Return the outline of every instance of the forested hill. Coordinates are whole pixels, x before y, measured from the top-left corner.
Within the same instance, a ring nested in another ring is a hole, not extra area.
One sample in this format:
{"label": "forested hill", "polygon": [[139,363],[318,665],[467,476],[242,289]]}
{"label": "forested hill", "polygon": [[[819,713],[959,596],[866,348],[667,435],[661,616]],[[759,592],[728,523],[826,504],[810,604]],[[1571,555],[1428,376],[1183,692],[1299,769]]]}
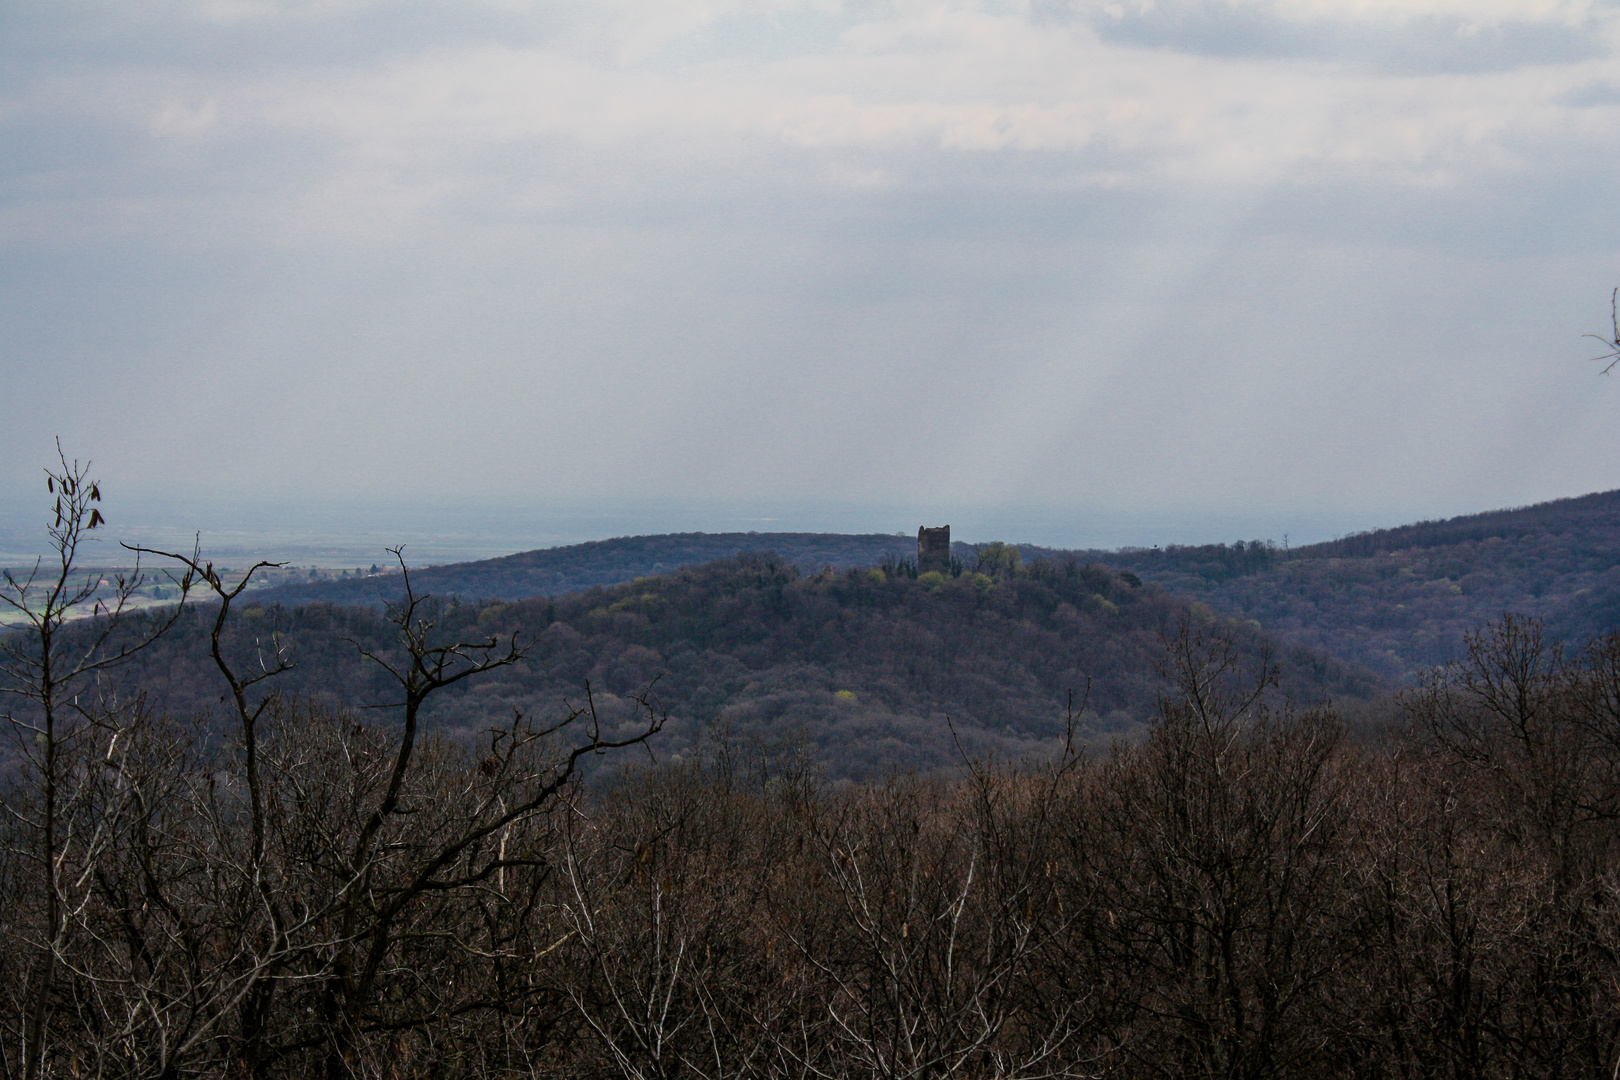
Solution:
{"label": "forested hill", "polygon": [[[835,569],[876,565],[887,555],[914,556],[916,540],[905,535],[737,532],[712,534],[698,532],[615,538],[554,548],[533,550],[496,558],[413,570],[412,577],[421,591],[469,598],[512,600],[580,591],[593,586],[616,584],[749,552],[772,553],[810,573],[829,565]],[[291,605],[315,602],[379,607],[398,596],[402,588],[398,573],[356,579],[284,584],[255,594],[257,602]]]}
{"label": "forested hill", "polygon": [[[1052,749],[1063,728],[1068,691],[1094,687],[1082,731],[1103,740],[1139,729],[1157,709],[1164,638],[1186,613],[1205,629],[1214,625],[1180,598],[1101,569],[1068,562],[1003,569],[999,577],[887,574],[875,568],[802,574],[780,557],[750,555],[572,595],[484,605],[450,603],[437,614],[438,633],[477,637],[514,631],[535,645],[528,661],[442,693],[432,704],[439,725],[473,736],[517,708],[550,716],[565,697],[578,701],[588,679],[608,725],[629,718],[632,695],[652,682],[674,720],[658,743],[661,755],[686,752],[709,723],[721,720],[739,738],[773,743],[803,737],[835,776],[870,777],[897,767],[938,768],[957,760],[948,716],[968,753],[1008,756]],[[388,703],[399,697],[376,665],[359,660],[356,642],[385,653],[391,632],[379,610],[314,604],[290,610],[253,604],[236,620],[228,647],[243,671],[256,669],[259,650],[277,628],[298,666],[278,679],[281,688],[354,705]],[[207,712],[219,703],[222,684],[208,661],[203,612],[196,612],[121,674],[153,704],[179,715]],[[1369,697],[1380,688],[1376,679],[1320,654],[1294,649],[1282,655],[1285,691],[1301,701]],[[1252,625],[1227,625],[1252,659],[1265,641]]]}
{"label": "forested hill", "polygon": [[[1038,557],[1096,562],[1203,601],[1222,614],[1257,621],[1286,641],[1330,653],[1399,682],[1460,655],[1464,634],[1507,612],[1540,616],[1554,636],[1576,645],[1620,626],[1620,490],[1529,506],[1384,529],[1290,550],[1265,541],[1109,551],[1068,551],[1020,546],[1026,563]],[[613,584],[745,552],[771,552],[805,572],[875,565],[890,555],[910,558],[915,549],[911,536],[788,533],[692,533],[614,539],[416,571],[419,588],[442,595],[511,600]],[[255,594],[256,602],[292,605],[314,601],[377,606],[400,593],[397,574],[360,579],[292,584]],[[957,543],[955,550],[972,569],[975,547]]]}
{"label": "forested hill", "polygon": [[1506,509],[1359,533],[1293,550],[1291,556],[1310,558],[1358,558],[1397,551],[1447,546],[1496,539],[1513,539],[1547,533],[1613,533],[1620,528],[1620,489],[1552,501],[1519,508]]}
{"label": "forested hill", "polygon": [[[1226,615],[1254,619],[1289,642],[1322,649],[1400,682],[1460,655],[1464,634],[1508,612],[1541,617],[1555,637],[1575,646],[1620,627],[1620,490],[1524,507],[1374,531],[1295,549],[1282,549],[1266,541],[1083,553],[1179,593],[1195,596]],[[1025,557],[1043,553],[1031,547]]]}

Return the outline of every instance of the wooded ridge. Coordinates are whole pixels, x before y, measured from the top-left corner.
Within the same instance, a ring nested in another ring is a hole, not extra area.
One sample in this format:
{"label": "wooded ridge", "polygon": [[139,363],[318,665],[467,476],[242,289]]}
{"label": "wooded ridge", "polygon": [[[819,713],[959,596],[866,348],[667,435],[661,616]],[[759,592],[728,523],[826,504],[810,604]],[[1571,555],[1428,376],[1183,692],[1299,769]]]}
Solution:
{"label": "wooded ridge", "polygon": [[[1001,575],[911,576],[895,565],[807,574],[774,555],[743,555],[621,585],[513,602],[434,601],[436,633],[464,638],[512,634],[532,646],[525,660],[471,688],[446,690],[425,714],[450,731],[470,735],[518,709],[542,715],[590,686],[603,716],[631,715],[633,696],[648,685],[670,716],[657,748],[664,756],[690,753],[706,727],[719,722],[741,738],[779,745],[802,739],[834,777],[872,778],[896,768],[946,769],[961,760],[947,716],[968,755],[1049,753],[1062,733],[1068,693],[1091,694],[1081,734],[1099,743],[1142,731],[1157,709],[1163,636],[1184,616],[1229,628],[1246,654],[1257,657],[1272,646],[1254,626],[1224,621],[1155,586],[1135,584],[1103,568],[1073,561],[1042,561]],[[317,604],[288,608],[261,605],[262,593],[246,593],[224,636],[227,654],[249,667],[272,634],[295,667],[282,678],[281,688],[346,708],[391,701],[388,679],[358,651],[388,652],[391,626],[382,610]],[[116,676],[116,685],[177,716],[216,712],[220,688],[202,636],[210,622],[200,609]],[[1369,699],[1384,687],[1377,678],[1311,650],[1287,649],[1284,688],[1301,701]]]}
{"label": "wooded ridge", "polygon": [[[1103,565],[1199,600],[1227,617],[1257,621],[1282,641],[1327,653],[1397,683],[1409,683],[1428,667],[1461,656],[1464,633],[1507,612],[1543,618],[1552,637],[1576,645],[1620,623],[1620,490],[1517,508],[1379,530],[1293,549],[1264,540],[1112,550],[1069,550],[1017,545],[1026,563],[1041,558]],[[515,600],[608,585],[747,552],[773,552],[805,573],[876,564],[886,556],[909,557],[915,543],[908,536],[781,533],[732,533],[628,537],[416,571],[423,589],[473,600]],[[298,583],[264,591],[263,602],[291,605],[316,601],[381,606],[400,589],[397,574],[351,581]],[[970,567],[984,544],[957,544],[953,550]]]}

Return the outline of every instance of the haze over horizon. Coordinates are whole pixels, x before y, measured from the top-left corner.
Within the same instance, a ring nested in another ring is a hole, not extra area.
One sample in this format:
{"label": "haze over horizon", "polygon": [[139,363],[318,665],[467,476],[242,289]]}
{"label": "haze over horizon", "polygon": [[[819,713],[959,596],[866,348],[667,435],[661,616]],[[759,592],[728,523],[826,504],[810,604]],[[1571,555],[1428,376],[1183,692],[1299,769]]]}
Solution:
{"label": "haze over horizon", "polygon": [[13,408],[0,428],[0,507],[18,530],[57,434],[69,454],[92,459],[131,526],[358,537],[404,529],[498,546],[669,531],[894,531],[950,520],[964,537],[1087,546],[1331,535],[1620,488],[1620,385],[1590,362],[1620,270],[1614,195],[1620,175],[1620,4],[1590,0],[1202,0],[520,2],[516,0],[195,0],[127,5],[88,1],[0,8],[0,355]]}
{"label": "haze over horizon", "polygon": [[[995,540],[1069,550],[1097,550],[1258,540],[1295,548],[1356,533],[1415,523],[1419,519],[1377,520],[1342,514],[1098,513],[1082,508],[995,508],[989,511],[951,507],[751,504],[646,500],[627,506],[584,504],[536,508],[448,503],[369,504],[256,501],[251,499],[141,502],[111,495],[104,504],[113,515],[106,530],[91,537],[90,563],[120,565],[128,560],[120,541],[171,550],[189,549],[195,539],[212,558],[232,561],[265,559],[303,566],[350,567],[393,562],[390,548],[403,547],[410,566],[465,562],[613,538],[681,533],[813,533],[894,535],[897,553],[908,553],[916,532],[907,522],[952,524],[954,541],[980,543]],[[47,553],[48,500],[19,498],[0,502],[0,566],[23,564]]]}

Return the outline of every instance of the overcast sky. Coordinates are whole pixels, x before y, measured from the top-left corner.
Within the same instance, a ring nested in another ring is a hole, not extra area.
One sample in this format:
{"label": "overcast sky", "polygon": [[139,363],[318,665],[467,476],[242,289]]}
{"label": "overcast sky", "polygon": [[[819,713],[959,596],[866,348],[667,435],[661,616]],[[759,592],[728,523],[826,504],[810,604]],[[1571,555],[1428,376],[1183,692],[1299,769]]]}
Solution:
{"label": "overcast sky", "polygon": [[145,507],[259,501],[283,514],[409,507],[598,522],[583,533],[713,527],[914,529],[925,512],[981,535],[1055,543],[1152,542],[1122,526],[1296,538],[1620,487],[1620,382],[1591,363],[1620,271],[1620,4],[1569,0],[810,0],[663,0],[604,2],[11,0],[0,5],[0,250],[1,496],[31,498],[54,436],[96,463],[111,495]]}

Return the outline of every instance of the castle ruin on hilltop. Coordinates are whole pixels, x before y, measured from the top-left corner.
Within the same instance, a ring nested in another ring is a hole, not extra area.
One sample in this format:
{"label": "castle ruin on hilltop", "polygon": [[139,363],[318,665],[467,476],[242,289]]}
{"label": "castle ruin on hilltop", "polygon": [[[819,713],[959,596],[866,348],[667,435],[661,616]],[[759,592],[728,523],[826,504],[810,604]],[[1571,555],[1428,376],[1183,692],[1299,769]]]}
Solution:
{"label": "castle ruin on hilltop", "polygon": [[949,573],[951,552],[950,525],[934,528],[920,527],[918,535],[917,570],[919,574],[937,571],[941,573]]}

